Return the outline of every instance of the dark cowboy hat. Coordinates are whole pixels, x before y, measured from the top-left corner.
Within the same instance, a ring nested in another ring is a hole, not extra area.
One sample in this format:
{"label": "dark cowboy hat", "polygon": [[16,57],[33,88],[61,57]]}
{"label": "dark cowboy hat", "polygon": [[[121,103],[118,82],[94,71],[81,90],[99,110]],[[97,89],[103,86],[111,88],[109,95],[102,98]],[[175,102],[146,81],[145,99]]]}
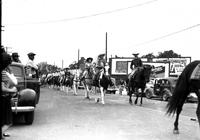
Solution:
{"label": "dark cowboy hat", "polygon": [[63,69],[65,70],[69,70],[71,68],[67,67],[65,68]]}
{"label": "dark cowboy hat", "polygon": [[140,54],[138,53],[134,53],[131,55],[137,56]]}
{"label": "dark cowboy hat", "polygon": [[89,57],[86,59],[86,62],[89,62],[89,60],[93,61],[93,58]]}
{"label": "dark cowboy hat", "polygon": [[37,55],[35,53],[31,52],[26,55],[31,56]]}
{"label": "dark cowboy hat", "polygon": [[12,57],[19,57],[18,53],[14,52],[16,53],[12,53]]}

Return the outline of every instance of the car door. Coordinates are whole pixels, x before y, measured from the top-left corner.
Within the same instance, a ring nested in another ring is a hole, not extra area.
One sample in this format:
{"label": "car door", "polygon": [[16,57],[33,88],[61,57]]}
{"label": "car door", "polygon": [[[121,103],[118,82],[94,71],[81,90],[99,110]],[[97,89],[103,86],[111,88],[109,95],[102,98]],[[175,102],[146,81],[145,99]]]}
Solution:
{"label": "car door", "polygon": [[37,96],[36,101],[36,105],[39,101],[40,93],[40,82],[38,76],[39,78],[37,71],[36,73],[35,71],[36,75],[29,74],[31,73],[27,70],[27,67],[23,68],[25,69],[26,77],[26,82],[27,88],[33,89],[36,93]]}
{"label": "car door", "polygon": [[160,80],[155,80],[154,89],[155,96],[156,94],[158,96],[160,93],[160,86],[162,82],[162,79],[158,79]]}

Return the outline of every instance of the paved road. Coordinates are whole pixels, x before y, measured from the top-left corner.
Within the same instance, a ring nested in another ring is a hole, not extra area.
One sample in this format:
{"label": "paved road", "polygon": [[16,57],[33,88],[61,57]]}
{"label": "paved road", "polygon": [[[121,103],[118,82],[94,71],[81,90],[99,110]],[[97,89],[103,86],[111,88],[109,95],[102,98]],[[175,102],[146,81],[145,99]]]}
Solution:
{"label": "paved road", "polygon": [[191,121],[190,118],[196,118],[195,112],[196,108],[196,104],[185,104],[180,119],[180,134],[176,135],[172,134],[174,118],[166,116],[164,106],[165,108],[166,102],[144,99],[144,103],[143,106],[128,105],[128,96],[108,94],[106,96],[106,104],[95,103],[94,98],[98,95],[93,95],[91,100],[85,100],[84,97],[83,91],[79,91],[79,96],[73,96],[72,92],[66,93],[46,88],[42,88],[40,101],[35,112],[35,119],[33,125],[25,125],[21,123],[16,124],[8,129],[8,131],[12,136],[7,140],[84,140],[113,140],[111,139],[120,140],[200,140],[200,129],[197,121]]}

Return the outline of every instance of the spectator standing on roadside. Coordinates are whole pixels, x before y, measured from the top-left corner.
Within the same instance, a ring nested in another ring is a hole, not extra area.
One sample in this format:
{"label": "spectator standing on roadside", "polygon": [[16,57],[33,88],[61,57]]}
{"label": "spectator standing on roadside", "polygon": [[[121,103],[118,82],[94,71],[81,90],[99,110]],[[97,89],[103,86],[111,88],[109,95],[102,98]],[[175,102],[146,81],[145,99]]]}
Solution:
{"label": "spectator standing on roadside", "polygon": [[14,62],[21,63],[20,59],[19,61],[19,56],[17,52],[13,52],[15,53],[12,53],[12,61]]}
{"label": "spectator standing on roadside", "polygon": [[32,76],[33,77],[35,77],[37,74],[38,70],[38,66],[35,64],[34,59],[36,54],[31,52],[27,54],[28,56],[28,61],[26,65],[27,67],[28,74]]}

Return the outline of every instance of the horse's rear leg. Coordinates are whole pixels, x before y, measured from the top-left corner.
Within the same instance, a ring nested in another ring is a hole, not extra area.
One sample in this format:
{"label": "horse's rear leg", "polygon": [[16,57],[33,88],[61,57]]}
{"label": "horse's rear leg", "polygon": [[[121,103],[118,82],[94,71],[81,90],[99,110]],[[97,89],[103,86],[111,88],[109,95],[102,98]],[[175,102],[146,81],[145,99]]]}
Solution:
{"label": "horse's rear leg", "polygon": [[200,125],[200,90],[199,90],[197,95],[198,97],[198,104],[196,112],[199,123],[199,127]]}
{"label": "horse's rear leg", "polygon": [[175,134],[179,134],[178,124],[179,116],[182,110],[182,106],[178,106],[176,113],[177,113],[176,116],[176,118],[174,124],[174,128],[173,133]]}
{"label": "horse's rear leg", "polygon": [[130,89],[130,87],[128,87],[128,91],[129,99],[129,104],[133,105],[132,104],[132,93]]}
{"label": "horse's rear leg", "polygon": [[143,93],[142,91],[141,96],[140,105],[144,104],[143,103]]}
{"label": "horse's rear leg", "polygon": [[136,95],[135,104],[137,104],[138,98],[139,96],[137,92]]}
{"label": "horse's rear leg", "polygon": [[138,89],[134,89],[136,90],[134,91],[136,95],[135,104],[137,104],[138,98],[139,96]]}

